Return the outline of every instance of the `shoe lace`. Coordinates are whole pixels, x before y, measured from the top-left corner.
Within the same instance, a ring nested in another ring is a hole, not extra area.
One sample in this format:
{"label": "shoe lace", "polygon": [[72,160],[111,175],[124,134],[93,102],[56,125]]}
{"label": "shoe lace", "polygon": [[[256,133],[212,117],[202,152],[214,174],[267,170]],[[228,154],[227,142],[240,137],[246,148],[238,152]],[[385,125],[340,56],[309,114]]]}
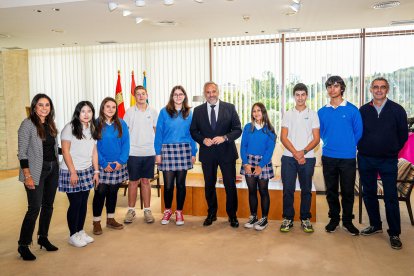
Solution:
{"label": "shoe lace", "polygon": [[283,219],[282,224],[283,227],[286,227],[290,225],[291,220],[287,219]]}
{"label": "shoe lace", "polygon": [[183,220],[183,216],[181,211],[176,211],[176,218],[177,220],[182,221]]}
{"label": "shoe lace", "polygon": [[152,214],[151,210],[144,210],[144,214],[148,215],[152,215]]}
{"label": "shoe lace", "polygon": [[164,211],[163,220],[168,220],[171,215],[171,210],[168,209]]}
{"label": "shoe lace", "polygon": [[399,236],[391,236],[391,239],[396,241],[400,241],[400,240]]}
{"label": "shoe lace", "polygon": [[253,224],[255,221],[256,220],[257,220],[256,216],[251,215],[250,217],[249,215],[249,221],[248,222],[249,224]]}
{"label": "shoe lace", "polygon": [[261,226],[265,224],[266,224],[267,218],[265,217],[263,217],[256,223]]}
{"label": "shoe lace", "polygon": [[307,220],[302,220],[302,224],[307,228],[311,227],[311,224],[309,219],[305,219]]}

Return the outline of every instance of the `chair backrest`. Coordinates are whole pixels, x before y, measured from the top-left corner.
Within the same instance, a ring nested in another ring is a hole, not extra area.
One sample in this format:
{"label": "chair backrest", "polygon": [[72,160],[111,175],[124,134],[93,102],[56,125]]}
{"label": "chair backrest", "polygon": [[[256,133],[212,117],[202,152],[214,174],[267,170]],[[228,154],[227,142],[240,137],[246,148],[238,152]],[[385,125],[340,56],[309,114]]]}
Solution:
{"label": "chair backrest", "polygon": [[411,183],[414,179],[414,165],[410,163],[410,162],[406,160],[401,158],[398,163],[398,175],[397,179],[398,179],[397,189],[401,196],[405,197],[410,195],[413,188],[413,184]]}

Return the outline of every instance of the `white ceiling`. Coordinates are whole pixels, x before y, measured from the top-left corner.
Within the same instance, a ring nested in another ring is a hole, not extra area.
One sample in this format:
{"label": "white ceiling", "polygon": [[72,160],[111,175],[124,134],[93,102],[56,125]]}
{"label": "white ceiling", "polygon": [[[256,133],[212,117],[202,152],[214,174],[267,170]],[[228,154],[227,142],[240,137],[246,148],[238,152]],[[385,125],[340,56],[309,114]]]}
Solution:
{"label": "white ceiling", "polygon": [[[302,10],[292,17],[285,14],[290,11],[289,5],[293,0],[206,0],[201,4],[191,0],[175,0],[175,5],[165,6],[162,0],[147,0],[145,7],[136,7],[133,0],[112,0],[121,6],[111,13],[108,9],[108,0],[0,0],[0,49],[8,47],[33,48],[41,48],[80,45],[97,45],[99,41],[113,41],[123,43],[210,38],[215,37],[251,35],[276,33],[278,29],[300,28],[300,32],[349,29],[357,29],[369,27],[386,27],[394,20],[414,20],[414,0],[400,0],[401,4],[396,8],[381,10],[375,10],[370,7],[379,1],[373,0],[302,0]],[[163,27],[154,25],[154,21],[171,20],[177,22],[176,27]],[[123,7],[132,10],[132,16],[122,17]],[[144,21],[139,24],[135,23],[135,16],[143,17]],[[242,15],[247,15],[251,18],[245,21]],[[56,7],[61,11],[53,11]],[[33,10],[42,10],[40,13]],[[52,32],[56,30],[63,32]]]}

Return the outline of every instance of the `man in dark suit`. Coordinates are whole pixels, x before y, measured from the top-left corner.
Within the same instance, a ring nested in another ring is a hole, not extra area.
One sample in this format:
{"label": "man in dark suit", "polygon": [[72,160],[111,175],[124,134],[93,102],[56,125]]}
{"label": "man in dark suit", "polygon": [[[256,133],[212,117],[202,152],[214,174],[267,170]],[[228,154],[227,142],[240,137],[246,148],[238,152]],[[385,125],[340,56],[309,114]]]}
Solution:
{"label": "man in dark suit", "polygon": [[216,219],[216,215],[218,206],[215,186],[217,181],[217,170],[219,165],[222,173],[226,194],[226,210],[229,217],[229,222],[232,227],[238,227],[239,225],[236,214],[237,210],[237,191],[235,183],[236,173],[236,160],[238,156],[237,150],[234,141],[241,136],[242,131],[240,121],[234,105],[219,100],[219,90],[217,85],[213,82],[207,82],[204,86],[204,93],[207,103],[198,106],[194,110],[190,131],[193,138],[200,146],[199,159],[202,164],[205,184],[205,195],[208,205],[208,215],[204,222],[203,226],[210,226]]}

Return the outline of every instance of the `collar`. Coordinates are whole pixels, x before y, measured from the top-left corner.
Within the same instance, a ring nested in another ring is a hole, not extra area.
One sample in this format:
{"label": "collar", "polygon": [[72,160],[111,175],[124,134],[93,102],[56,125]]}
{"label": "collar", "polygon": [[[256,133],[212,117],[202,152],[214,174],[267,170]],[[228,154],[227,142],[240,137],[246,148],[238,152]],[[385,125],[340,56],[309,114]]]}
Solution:
{"label": "collar", "polygon": [[[342,102],[338,107],[341,106],[346,106],[347,104],[347,102],[344,98]],[[329,107],[336,108],[330,104],[330,103],[329,101],[326,105],[326,107]]]}
{"label": "collar", "polygon": [[[215,107],[219,106],[220,100],[218,100],[215,105]],[[207,104],[211,109],[211,104],[207,102]]]}
{"label": "collar", "polygon": [[293,108],[294,112],[298,113],[302,113],[310,110],[308,108],[307,106],[304,110],[300,111],[295,108],[297,107],[295,107]]}
{"label": "collar", "polygon": [[369,104],[374,107],[376,108],[380,108],[384,107],[388,100],[388,98],[386,98],[382,104],[382,105],[378,107],[379,106],[376,106],[373,102],[373,100],[371,100]]}

